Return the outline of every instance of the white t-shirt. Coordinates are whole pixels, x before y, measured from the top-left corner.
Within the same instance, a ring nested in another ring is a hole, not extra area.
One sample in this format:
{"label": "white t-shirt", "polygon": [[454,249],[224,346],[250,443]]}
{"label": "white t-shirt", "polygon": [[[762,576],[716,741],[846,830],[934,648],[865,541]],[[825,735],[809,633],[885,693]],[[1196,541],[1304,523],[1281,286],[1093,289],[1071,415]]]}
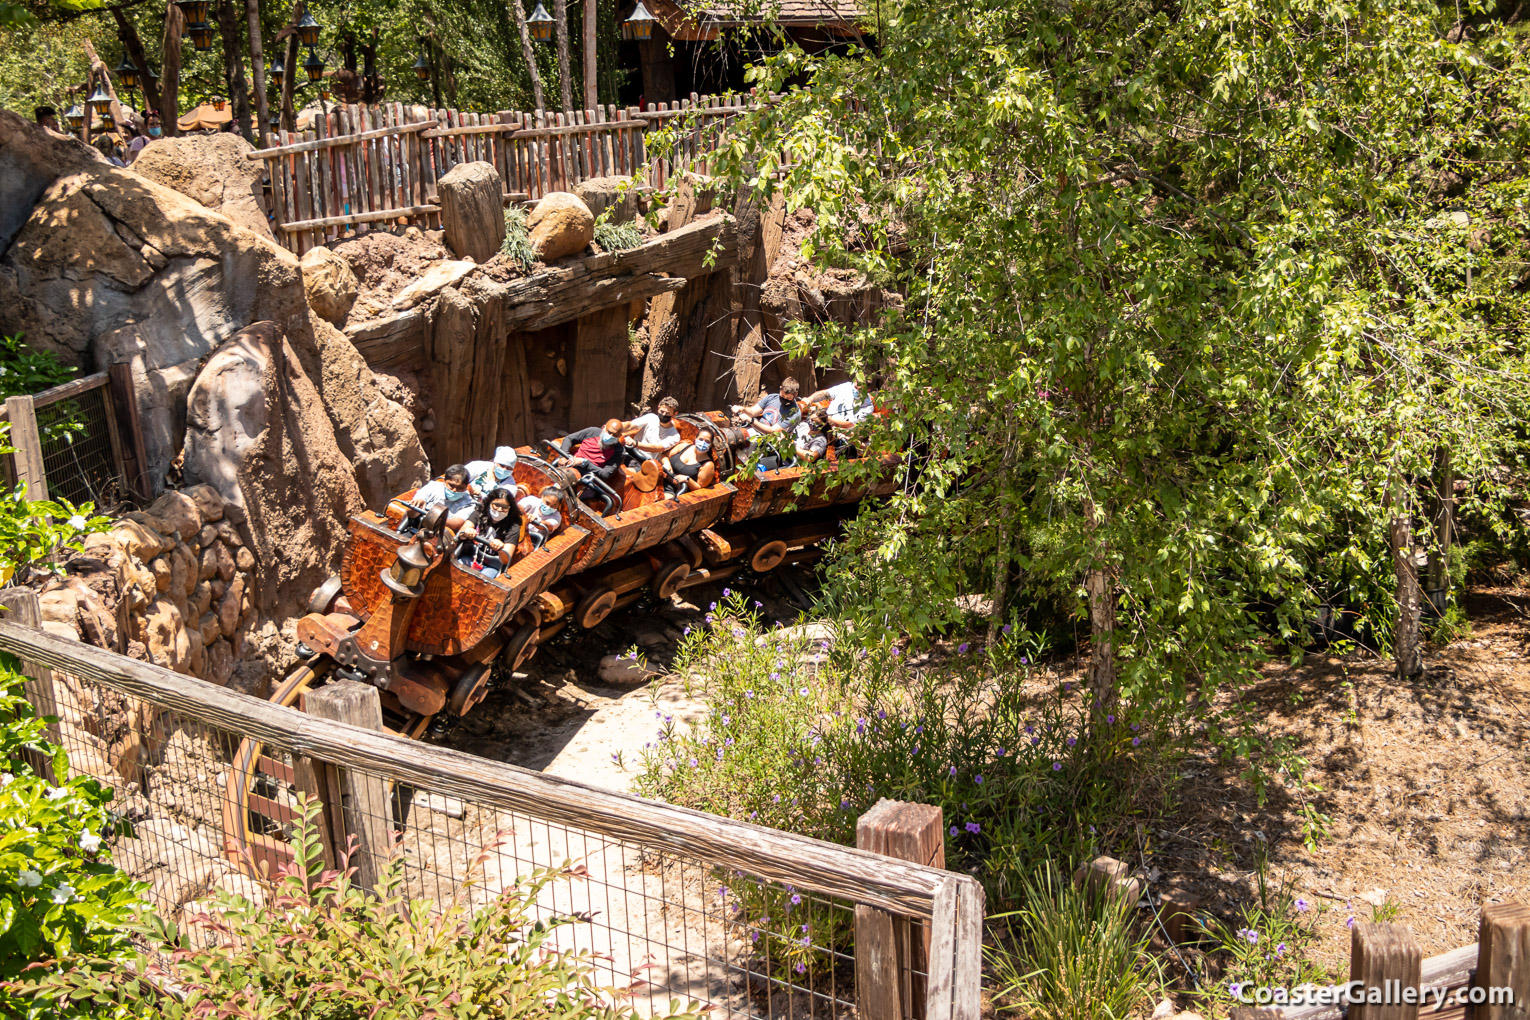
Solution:
{"label": "white t-shirt", "polygon": [[873,403],[868,394],[859,391],[853,382],[848,381],[832,387],[828,390],[829,404],[827,411],[830,417],[841,420],[847,420],[858,423],[873,413]]}
{"label": "white t-shirt", "polygon": [[673,422],[667,425],[660,423],[658,413],[650,412],[632,420],[631,424],[641,429],[635,437],[635,442],[640,445],[662,445],[666,448],[680,441],[680,432]]}
{"label": "white t-shirt", "polygon": [[552,535],[562,524],[562,514],[544,502],[538,496],[527,496],[518,501],[517,505],[524,516],[527,523],[528,531],[533,531],[545,536]]}

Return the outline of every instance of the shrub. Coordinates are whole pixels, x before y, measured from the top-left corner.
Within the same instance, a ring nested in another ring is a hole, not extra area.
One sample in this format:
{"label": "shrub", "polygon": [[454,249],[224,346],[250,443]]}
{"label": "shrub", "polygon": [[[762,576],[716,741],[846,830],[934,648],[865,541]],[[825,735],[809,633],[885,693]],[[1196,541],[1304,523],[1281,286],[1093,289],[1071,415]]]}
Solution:
{"label": "shrub", "polygon": [[1115,897],[1073,886],[1066,871],[1048,860],[1023,880],[1026,905],[1022,910],[994,916],[991,921],[1008,922],[1011,939],[990,951],[989,957],[997,979],[996,997],[1004,1009],[1023,1011],[1029,1017],[1051,1020],[1119,1020],[1140,1011],[1162,980],[1148,951],[1149,936],[1134,926],[1131,907]]}
{"label": "shrub", "polygon": [[[576,874],[571,864],[525,874],[488,903],[475,908],[463,891],[445,904],[402,897],[402,859],[390,862],[377,895],[353,884],[351,870],[325,870],[316,825],[317,805],[304,803],[293,843],[296,858],[273,877],[258,880],[256,898],[218,891],[208,912],[194,919],[187,939],[165,920],[154,918],[136,928],[149,950],[125,969],[102,959],[52,979],[43,991],[50,1001],[112,1015],[175,1020],[216,1016],[249,1020],[446,1020],[461,1017],[616,1020],[634,1012],[611,1005],[613,991],[594,982],[592,952],[559,950],[554,939],[561,929],[586,920],[573,915],[537,916],[537,898],[553,884]],[[698,1016],[696,1010],[672,1001],[669,1016]],[[170,986],[180,993],[173,1000],[158,990]],[[473,876],[481,876],[483,858],[478,859]]]}
{"label": "shrub", "polygon": [[538,260],[538,253],[529,243],[526,223],[528,212],[524,206],[512,205],[505,210],[505,238],[502,244],[501,252],[524,269],[530,269]]}
{"label": "shrub", "polygon": [[[707,627],[686,635],[673,668],[708,701],[709,713],[685,731],[662,713],[660,738],[641,752],[637,789],[671,802],[853,846],[857,817],[883,797],[941,805],[945,818],[947,867],[976,873],[985,883],[990,904],[1001,907],[1014,901],[1028,862],[1050,854],[1073,861],[1112,841],[1113,831],[1157,774],[1164,749],[1156,747],[1154,717],[1128,709],[1102,735],[1086,736],[1084,694],[1066,684],[1045,686],[1033,667],[1037,643],[1016,631],[1006,634],[991,658],[962,647],[948,667],[915,669],[897,646],[857,649],[850,640],[815,641],[796,631],[766,631],[739,595],[725,592],[722,604],[712,604]],[[790,894],[735,887],[741,918],[782,917]],[[771,958],[805,964],[803,946],[773,945]],[[802,919],[818,930],[837,914]]]}
{"label": "shrub", "polygon": [[642,235],[637,225],[631,222],[614,223],[602,218],[594,227],[594,239],[604,251],[617,251],[639,247],[642,243]]}
{"label": "shrub", "polygon": [[124,824],[107,808],[112,793],[88,777],[63,778],[57,787],[35,772],[27,758],[49,760],[55,777],[69,776],[67,755],[44,740],[44,724],[20,692],[22,677],[15,659],[0,652],[0,751],[5,771],[0,773],[0,983],[0,1015],[11,1017],[53,1016],[51,1011],[33,999],[31,984],[49,969],[68,967],[83,957],[115,962],[129,950],[126,928],[143,904],[138,898],[139,886],[108,862],[107,840]]}

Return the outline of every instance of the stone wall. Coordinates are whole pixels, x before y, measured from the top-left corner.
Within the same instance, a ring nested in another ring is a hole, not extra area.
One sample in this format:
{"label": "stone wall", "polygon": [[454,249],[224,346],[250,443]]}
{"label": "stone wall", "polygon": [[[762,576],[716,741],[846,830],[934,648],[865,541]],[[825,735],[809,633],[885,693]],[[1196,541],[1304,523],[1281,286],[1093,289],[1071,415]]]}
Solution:
{"label": "stone wall", "polygon": [[199,485],[187,490],[166,492],[146,510],[127,513],[108,532],[88,537],[83,552],[68,561],[65,576],[49,580],[40,593],[43,628],[49,632],[105,647],[219,684],[228,684],[243,653],[254,615],[257,562],[249,547],[244,510],[226,502],[211,486]]}

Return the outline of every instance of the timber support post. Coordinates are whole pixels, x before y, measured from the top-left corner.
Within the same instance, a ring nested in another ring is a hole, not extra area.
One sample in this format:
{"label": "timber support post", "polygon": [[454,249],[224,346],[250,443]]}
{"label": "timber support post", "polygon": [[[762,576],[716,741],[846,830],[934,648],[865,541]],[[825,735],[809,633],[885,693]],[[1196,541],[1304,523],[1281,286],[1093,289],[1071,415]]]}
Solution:
{"label": "timber support post", "polygon": [[1525,1020],[1530,1017],[1530,907],[1520,903],[1485,905],[1481,913],[1477,965],[1472,985],[1486,989],[1505,988],[1512,990],[1512,1002],[1495,1001],[1491,994],[1484,1003],[1470,1006],[1468,1014],[1473,1020]]}
{"label": "timber support post", "polygon": [[[334,854],[337,860],[353,836],[356,844],[348,864],[355,869],[355,882],[365,888],[377,890],[393,846],[392,803],[385,780],[380,776],[325,765],[322,769],[323,782],[317,784],[320,797],[325,801]],[[347,680],[336,680],[305,694],[305,709],[308,715],[378,732],[383,730],[379,691],[375,687]]]}
{"label": "timber support post", "polygon": [[11,424],[10,441],[15,450],[14,461],[17,480],[27,484],[26,498],[30,500],[48,500],[49,495],[33,396],[28,395],[7,397],[6,404],[7,415]]}
{"label": "timber support post", "polygon": [[[26,677],[23,686],[25,696],[39,718],[54,717],[56,721],[46,724],[44,732],[47,739],[56,746],[62,745],[60,726],[56,720],[58,712],[53,670],[35,661],[23,659],[21,664]],[[17,586],[0,590],[0,619],[34,630],[41,630],[41,611],[38,593],[30,588]],[[50,758],[34,748],[22,749],[22,755],[38,775],[56,783]]]}
{"label": "timber support post", "polygon": [[1355,1002],[1350,1007],[1348,1020],[1418,1020],[1420,1005],[1403,1001],[1402,989],[1419,987],[1422,976],[1422,955],[1418,942],[1410,929],[1403,925],[1388,923],[1356,923],[1352,931],[1350,979],[1359,982],[1367,999],[1376,988],[1384,1002]]}
{"label": "timber support post", "polygon": [[[909,918],[860,904],[855,909],[855,939],[856,995],[859,1015],[870,1020],[899,1020],[903,1017],[925,1018],[926,976],[929,972],[930,930],[916,927]],[[932,867],[944,868],[943,812],[940,806],[881,800],[858,819],[856,848]]]}

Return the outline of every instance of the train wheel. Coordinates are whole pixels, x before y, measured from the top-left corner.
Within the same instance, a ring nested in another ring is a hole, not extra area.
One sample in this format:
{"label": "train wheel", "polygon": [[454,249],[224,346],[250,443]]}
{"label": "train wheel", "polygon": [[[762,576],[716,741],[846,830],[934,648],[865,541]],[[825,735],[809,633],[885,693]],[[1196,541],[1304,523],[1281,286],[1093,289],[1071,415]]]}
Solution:
{"label": "train wheel", "polygon": [[507,643],[500,656],[509,664],[512,671],[517,669],[534,655],[539,646],[540,628],[536,623],[528,623],[517,630]]}
{"label": "train wheel", "polygon": [[458,678],[453,687],[448,703],[448,707],[452,715],[462,716],[482,699],[490,677],[490,663],[483,663],[471,667]]}
{"label": "train wheel", "polygon": [[745,555],[750,568],[757,573],[766,573],[778,566],[787,554],[787,545],[779,540],[762,539],[754,544]]}
{"label": "train wheel", "polygon": [[307,613],[327,614],[331,612],[342,591],[342,580],[338,574],[332,574],[319,586],[314,590],[307,605]]}
{"label": "train wheel", "polygon": [[591,629],[599,625],[614,609],[617,601],[617,594],[607,586],[597,586],[584,595],[575,606],[573,614],[573,621],[582,629]]}
{"label": "train wheel", "polygon": [[690,565],[685,561],[676,559],[667,562],[660,566],[650,583],[651,589],[660,599],[667,600],[678,591],[690,573]]}

